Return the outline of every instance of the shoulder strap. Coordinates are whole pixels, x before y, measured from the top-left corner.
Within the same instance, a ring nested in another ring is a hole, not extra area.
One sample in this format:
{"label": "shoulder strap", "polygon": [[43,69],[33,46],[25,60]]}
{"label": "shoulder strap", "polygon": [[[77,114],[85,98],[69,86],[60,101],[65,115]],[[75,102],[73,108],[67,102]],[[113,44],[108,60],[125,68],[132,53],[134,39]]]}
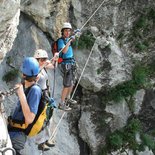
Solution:
{"label": "shoulder strap", "polygon": [[26,96],[27,96],[30,90],[34,85],[39,85],[35,83],[33,84],[29,87],[27,88],[25,92],[24,92]]}
{"label": "shoulder strap", "polygon": [[[62,37],[61,37],[57,39],[57,47],[58,45],[58,40],[61,39],[62,39],[65,45],[68,44],[64,41],[66,40]],[[63,59],[63,54],[65,53],[62,52],[58,55],[60,56],[58,57]]]}

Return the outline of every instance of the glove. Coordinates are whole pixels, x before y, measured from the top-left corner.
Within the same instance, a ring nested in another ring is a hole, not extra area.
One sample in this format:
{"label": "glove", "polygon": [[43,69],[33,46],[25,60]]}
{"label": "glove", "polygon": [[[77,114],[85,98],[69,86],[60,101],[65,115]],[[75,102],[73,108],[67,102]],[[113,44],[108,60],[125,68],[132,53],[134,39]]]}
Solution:
{"label": "glove", "polygon": [[81,33],[81,30],[80,29],[76,29],[75,31],[74,29],[74,34],[79,33]]}
{"label": "glove", "polygon": [[78,38],[79,38],[81,34],[81,30],[80,29],[76,29],[74,32],[75,36]]}
{"label": "glove", "polygon": [[55,100],[52,98],[49,99],[49,103],[53,108],[57,108],[57,106]]}
{"label": "glove", "polygon": [[70,37],[71,40],[75,40],[75,35],[74,35]]}

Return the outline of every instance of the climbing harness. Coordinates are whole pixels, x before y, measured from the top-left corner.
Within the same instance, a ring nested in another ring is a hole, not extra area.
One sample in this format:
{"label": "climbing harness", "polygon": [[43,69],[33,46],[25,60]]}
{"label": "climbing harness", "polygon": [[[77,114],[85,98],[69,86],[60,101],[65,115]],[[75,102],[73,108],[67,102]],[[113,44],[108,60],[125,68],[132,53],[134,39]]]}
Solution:
{"label": "climbing harness", "polygon": [[[79,84],[84,72],[87,65],[89,61],[91,55],[93,51],[94,47],[95,44],[94,44],[91,50],[86,62],[82,71],[81,76],[80,76],[75,88],[72,94],[71,99],[72,99],[74,95]],[[57,130],[62,120],[66,113],[67,112],[63,112],[63,113],[59,121],[52,134],[50,138],[48,139],[50,140],[54,139],[57,133]],[[80,29],[81,31],[84,27],[94,15],[99,9],[103,4],[105,1],[106,0],[103,0],[103,1],[96,10],[85,23]],[[60,53],[65,47],[59,51]]]}

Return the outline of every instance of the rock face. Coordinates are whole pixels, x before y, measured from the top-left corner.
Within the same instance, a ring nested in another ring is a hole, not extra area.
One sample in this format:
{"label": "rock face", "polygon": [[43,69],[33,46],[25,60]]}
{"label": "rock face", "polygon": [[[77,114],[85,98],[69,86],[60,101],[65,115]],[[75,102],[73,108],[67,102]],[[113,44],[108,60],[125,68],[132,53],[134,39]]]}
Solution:
{"label": "rock face", "polygon": [[[47,32],[48,33],[55,39],[59,36],[60,38],[60,33],[61,27],[63,23],[64,22],[68,21],[68,17],[69,3],[71,1],[67,0],[63,0],[59,1],[53,0],[47,0],[43,1],[41,0],[32,2],[30,1],[26,1],[26,2],[23,0],[22,5],[22,11],[26,14],[27,14],[33,18],[37,25],[41,28],[43,32]],[[40,11],[41,10],[43,11]]]}
{"label": "rock face", "polygon": [[[73,110],[70,114],[65,114],[58,127],[56,137],[56,146],[45,154],[66,155],[99,155],[103,147],[109,144],[107,141],[107,136],[116,131],[122,129],[128,125],[128,121],[133,118],[139,119],[142,125],[142,130],[150,135],[154,128],[154,111],[155,107],[154,102],[154,71],[150,64],[154,65],[154,57],[155,51],[154,47],[155,29],[155,0],[132,0],[128,1],[124,0],[105,1],[83,0],[25,0],[2,0],[0,3],[0,21],[1,25],[0,30],[0,73],[0,84],[1,90],[6,90],[14,86],[15,83],[20,82],[20,77],[16,76],[7,82],[4,77],[7,73],[15,69],[19,70],[23,57],[34,55],[34,51],[39,48],[45,49],[48,53],[50,58],[52,57],[51,48],[52,41],[57,39],[61,34],[61,29],[63,22],[71,22],[73,29],[81,28],[82,34],[78,41],[78,48],[75,47],[74,51],[78,66],[77,71],[77,78],[81,80],[74,97],[78,101],[78,105],[72,106]],[[61,96],[62,82],[61,72],[56,68],[56,77],[55,98],[58,104]],[[36,155],[40,154],[37,148],[35,138],[30,138],[27,142],[24,151],[24,155],[30,155],[32,151]],[[14,94],[13,96],[5,100],[6,113],[10,114],[17,99]],[[61,118],[63,113],[59,110],[55,110],[54,121],[56,125]],[[137,150],[138,155],[149,155],[154,153],[146,145],[144,153]],[[49,71],[51,91],[53,91],[53,81],[54,71]],[[125,154],[125,152],[121,153],[113,148],[107,154],[111,151],[114,154]],[[134,72],[134,69],[137,64],[143,68]],[[125,151],[132,155],[133,151],[128,148]],[[151,72],[146,78],[144,77]],[[115,95],[112,99],[111,95]],[[121,100],[117,100],[120,96]],[[101,7],[97,8],[103,3]],[[93,14],[97,10],[97,13]]]}
{"label": "rock face", "polygon": [[2,61],[8,51],[12,48],[13,42],[17,34],[17,27],[19,23],[20,7],[20,0],[2,0],[0,3],[0,22],[1,26],[0,31],[0,61]]}

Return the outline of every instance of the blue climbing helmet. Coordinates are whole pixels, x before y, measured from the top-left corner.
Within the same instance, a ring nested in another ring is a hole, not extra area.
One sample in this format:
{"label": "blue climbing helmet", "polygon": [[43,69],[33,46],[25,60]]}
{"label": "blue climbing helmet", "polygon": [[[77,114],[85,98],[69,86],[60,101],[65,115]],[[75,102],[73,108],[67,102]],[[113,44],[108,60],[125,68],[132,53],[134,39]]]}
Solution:
{"label": "blue climbing helmet", "polygon": [[26,57],[25,59],[24,57],[23,63],[21,67],[21,70],[23,74],[30,77],[34,77],[38,75],[40,71],[39,64],[37,60],[35,58],[31,57]]}

